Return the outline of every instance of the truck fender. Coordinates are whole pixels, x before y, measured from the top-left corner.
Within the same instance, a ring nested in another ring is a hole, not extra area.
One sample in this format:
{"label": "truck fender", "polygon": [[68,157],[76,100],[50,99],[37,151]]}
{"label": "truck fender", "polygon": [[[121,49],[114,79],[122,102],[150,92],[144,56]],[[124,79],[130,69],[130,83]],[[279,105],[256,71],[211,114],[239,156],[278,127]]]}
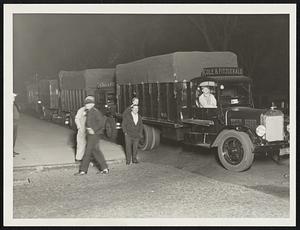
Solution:
{"label": "truck fender", "polygon": [[252,142],[253,143],[255,143],[256,139],[256,137],[255,135],[250,128],[243,126],[229,126],[225,127],[220,131],[215,139],[211,145],[211,147],[217,147],[222,139],[227,130],[233,130],[245,133],[246,134],[247,134]]}

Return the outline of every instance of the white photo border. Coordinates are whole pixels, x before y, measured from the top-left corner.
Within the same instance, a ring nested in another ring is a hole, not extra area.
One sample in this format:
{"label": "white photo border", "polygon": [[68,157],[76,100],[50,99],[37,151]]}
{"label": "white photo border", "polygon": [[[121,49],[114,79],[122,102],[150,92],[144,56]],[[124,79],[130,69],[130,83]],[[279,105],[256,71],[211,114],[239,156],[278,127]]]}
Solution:
{"label": "white photo border", "polygon": [[[4,181],[3,191],[4,197],[4,226],[83,226],[104,226],[295,226],[296,222],[296,137],[296,4],[149,4],[145,5],[141,4],[67,4],[3,4],[4,12],[4,55],[3,59],[4,73],[3,77],[4,85],[4,95],[3,99],[4,105],[4,153],[3,169]],[[151,218],[136,219],[130,218],[74,219],[13,219],[13,173],[12,138],[13,134],[12,127],[13,120],[12,115],[13,85],[13,14],[33,14],[35,13],[44,14],[288,14],[290,21],[290,111],[290,199],[290,218],[236,218],[232,219],[226,218],[171,218],[173,219]]]}

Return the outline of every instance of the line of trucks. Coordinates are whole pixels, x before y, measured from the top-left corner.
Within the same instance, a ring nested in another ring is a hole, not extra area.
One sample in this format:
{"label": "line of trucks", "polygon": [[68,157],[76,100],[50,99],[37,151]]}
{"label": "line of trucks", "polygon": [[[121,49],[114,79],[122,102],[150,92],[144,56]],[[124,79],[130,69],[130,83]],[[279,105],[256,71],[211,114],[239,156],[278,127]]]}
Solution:
{"label": "line of trucks", "polygon": [[[131,100],[134,96],[139,98],[139,112],[143,118],[144,127],[143,136],[139,143],[139,149],[144,150],[151,150],[157,147],[160,143],[161,138],[179,141],[186,145],[198,146],[208,148],[217,148],[218,156],[221,163],[226,169],[240,172],[250,168],[257,153],[277,155],[289,154],[289,125],[282,112],[273,107],[266,109],[258,109],[254,108],[252,93],[252,80],[243,74],[243,70],[238,67],[237,55],[231,52],[179,52],[146,58],[129,63],[117,65],[115,69],[89,69],[81,71],[60,71],[56,79],[47,80],[43,79],[34,81],[27,84],[27,94],[29,106],[44,119],[63,124],[76,129],[74,120],[77,110],[84,105],[84,98],[88,95],[95,95],[96,107],[106,116],[105,133],[108,139],[115,141],[120,134],[123,110],[131,104]],[[200,84],[208,84],[217,101],[217,108],[204,108],[198,107],[196,102],[201,91]]]}

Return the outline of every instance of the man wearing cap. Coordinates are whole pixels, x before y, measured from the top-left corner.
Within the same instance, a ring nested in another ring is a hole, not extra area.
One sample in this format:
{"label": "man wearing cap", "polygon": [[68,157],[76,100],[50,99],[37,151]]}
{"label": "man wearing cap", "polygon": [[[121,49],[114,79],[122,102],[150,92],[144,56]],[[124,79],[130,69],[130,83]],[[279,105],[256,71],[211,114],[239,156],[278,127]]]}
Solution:
{"label": "man wearing cap", "polygon": [[14,149],[17,136],[18,124],[20,116],[19,108],[15,102],[15,97],[16,99],[17,94],[14,93],[13,96],[13,156],[20,154],[16,152],[15,153]]}
{"label": "man wearing cap", "polygon": [[89,96],[85,99],[86,119],[86,126],[85,124],[86,130],[87,142],[86,149],[79,168],[79,172],[74,175],[83,175],[87,174],[88,169],[91,159],[92,155],[100,167],[100,173],[105,174],[109,172],[104,156],[99,147],[100,134],[103,132],[105,119],[102,113],[94,107],[95,105],[95,99],[93,96]]}
{"label": "man wearing cap", "polygon": [[217,103],[215,98],[213,94],[210,93],[210,90],[208,86],[201,86],[202,90],[202,94],[200,95],[199,100],[200,108],[217,108]]}

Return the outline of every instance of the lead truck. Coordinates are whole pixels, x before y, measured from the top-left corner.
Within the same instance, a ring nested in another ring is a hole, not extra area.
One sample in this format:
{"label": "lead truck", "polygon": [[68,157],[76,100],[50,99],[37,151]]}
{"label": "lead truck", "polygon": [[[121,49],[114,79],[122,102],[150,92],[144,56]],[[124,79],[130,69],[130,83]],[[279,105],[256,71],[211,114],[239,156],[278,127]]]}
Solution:
{"label": "lead truck", "polygon": [[[252,80],[244,75],[242,69],[238,67],[237,56],[231,52],[200,52],[181,52],[151,57],[125,64],[116,65],[116,77],[115,100],[109,99],[104,106],[108,109],[113,107],[113,112],[109,113],[106,123],[106,133],[109,138],[115,139],[122,120],[122,113],[131,102],[131,98],[136,95],[139,99],[139,111],[143,119],[144,126],[143,135],[138,147],[143,150],[151,150],[159,145],[161,137],[181,142],[185,144],[210,148],[217,148],[220,162],[226,169],[234,171],[243,171],[251,167],[256,153],[278,154],[289,153],[288,149],[289,145],[289,124],[285,123],[284,114],[273,107],[269,109],[255,109],[252,97]],[[198,99],[203,85],[208,85],[218,104],[215,108],[205,108],[199,107]],[[100,85],[98,95],[103,91]]]}

